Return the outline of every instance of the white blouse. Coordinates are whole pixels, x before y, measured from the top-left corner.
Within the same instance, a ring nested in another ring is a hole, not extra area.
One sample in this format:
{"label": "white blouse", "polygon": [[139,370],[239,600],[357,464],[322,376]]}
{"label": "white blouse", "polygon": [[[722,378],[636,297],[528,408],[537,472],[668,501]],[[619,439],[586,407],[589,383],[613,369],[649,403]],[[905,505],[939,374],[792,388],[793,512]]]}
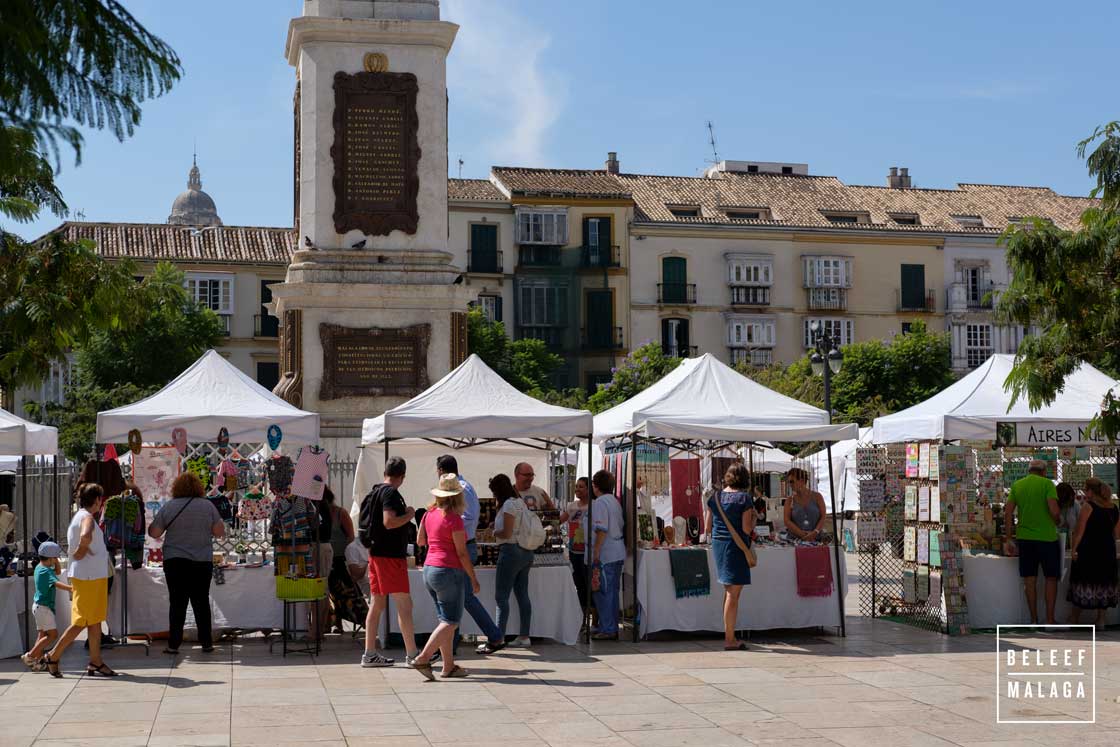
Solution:
{"label": "white blouse", "polygon": [[[71,554],[68,566],[68,575],[71,579],[86,580],[94,580],[110,577],[110,563],[103,533],[94,517],[93,536],[85,556],[80,559],[74,559]],[[77,550],[81,539],[81,526],[84,518],[94,516],[85,509],[79,509],[73,518],[67,530],[68,548],[71,553]]]}

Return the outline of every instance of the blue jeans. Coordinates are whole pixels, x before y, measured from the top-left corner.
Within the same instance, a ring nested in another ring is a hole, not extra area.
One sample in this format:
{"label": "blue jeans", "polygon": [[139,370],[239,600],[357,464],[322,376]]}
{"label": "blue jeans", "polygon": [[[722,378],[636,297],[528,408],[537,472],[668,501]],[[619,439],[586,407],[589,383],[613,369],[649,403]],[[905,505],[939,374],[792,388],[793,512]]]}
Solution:
{"label": "blue jeans", "polygon": [[515,543],[507,543],[500,546],[496,572],[496,601],[498,608],[498,627],[503,640],[507,629],[510,613],[509,599],[511,590],[516,597],[519,609],[519,635],[527,638],[530,634],[532,607],[528,589],[528,579],[534,556],[533,552],[522,548]]}
{"label": "blue jeans", "polygon": [[437,615],[440,622],[458,626],[463,615],[464,596],[463,592],[465,572],[457,568],[449,568],[425,565],[423,569],[423,577],[425,585],[435,604]]}
{"label": "blue jeans", "polygon": [[[464,575],[465,600],[464,605],[466,613],[471,617],[490,643],[499,643],[503,638],[502,633],[482,603],[475,595],[471,586],[469,576]],[[476,562],[478,552],[476,542],[470,542],[466,545],[472,565]],[[460,636],[456,632],[456,644]]]}
{"label": "blue jeans", "polygon": [[619,599],[621,578],[623,569],[624,561],[601,564],[600,577],[600,590],[593,592],[594,605],[598,613],[598,627],[594,632],[617,636],[618,630],[620,600]]}

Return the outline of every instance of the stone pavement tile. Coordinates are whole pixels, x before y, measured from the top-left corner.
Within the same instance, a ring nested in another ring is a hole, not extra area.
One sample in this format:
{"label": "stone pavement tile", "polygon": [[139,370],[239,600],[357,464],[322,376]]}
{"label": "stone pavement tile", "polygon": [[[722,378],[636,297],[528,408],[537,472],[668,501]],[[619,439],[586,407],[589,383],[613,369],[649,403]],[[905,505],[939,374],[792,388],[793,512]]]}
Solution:
{"label": "stone pavement tile", "polygon": [[590,679],[580,683],[562,683],[552,680],[544,680],[544,683],[550,686],[561,695],[576,698],[589,696],[593,694],[597,696],[637,696],[654,694],[651,689],[642,685],[635,680],[623,679],[602,680],[598,679]]}
{"label": "stone pavement tile", "polygon": [[107,722],[100,722],[96,726],[86,723],[48,723],[39,734],[39,740],[64,739],[82,739],[93,734],[99,737],[142,737],[146,739],[151,732],[152,720],[140,720],[134,721],[118,720]]}
{"label": "stone pavement tile", "polygon": [[653,714],[623,714],[601,715],[597,718],[610,729],[617,732],[641,731],[655,729],[709,728],[714,725],[711,721],[697,714],[687,712],[669,715]]}
{"label": "stone pavement tile", "polygon": [[913,687],[899,686],[892,689],[896,696],[903,697],[932,705],[941,706],[963,702],[994,702],[994,675],[991,681],[991,687],[987,689],[964,687],[957,685],[936,685],[924,687]]}
{"label": "stone pavement tile", "polygon": [[[5,733],[0,735],[0,747],[30,747],[34,743],[36,739],[34,735],[10,735]],[[0,698],[3,695],[2,688],[0,688]]]}
{"label": "stone pavement tile", "polygon": [[[228,714],[231,709],[231,696],[225,695],[223,696],[208,696],[184,698],[165,698],[159,703],[158,716],[188,714]],[[209,718],[220,718],[220,716],[213,716]]]}
{"label": "stone pavement tile", "polygon": [[145,747],[149,737],[145,736],[102,736],[92,737],[88,736],[60,739],[40,739],[34,742],[34,745],[40,745],[44,747]]}
{"label": "stone pavement tile", "polygon": [[422,736],[422,732],[416,722],[407,714],[380,715],[373,718],[363,718],[355,717],[339,719],[339,724],[345,737],[397,737]]}
{"label": "stone pavement tile", "polygon": [[717,727],[708,727],[621,732],[618,734],[637,747],[742,747],[749,743],[743,738]]}
{"label": "stone pavement tile", "polygon": [[687,710],[660,695],[651,694],[649,695],[621,696],[589,697],[571,698],[576,703],[592,715],[623,714],[670,714],[683,712]]}
{"label": "stone pavement tile", "polygon": [[913,688],[937,686],[942,686],[950,684],[947,680],[941,677],[915,670],[886,672],[878,671],[856,672],[847,673],[847,677],[876,687],[887,688],[904,687]]}
{"label": "stone pavement tile", "polygon": [[752,683],[757,684],[768,682],[781,684],[789,682],[780,675],[761,668],[749,666],[740,666],[733,668],[711,669],[702,669],[692,668],[687,670],[687,674],[708,684],[735,684]]}
{"label": "stone pavement tile", "polygon": [[809,737],[805,738],[768,738],[759,740],[751,743],[762,747],[835,747],[836,743],[824,738]]}
{"label": "stone pavement tile", "polygon": [[668,674],[651,674],[640,673],[630,675],[642,685],[653,688],[676,687],[696,687],[706,685],[703,681],[684,673]]}
{"label": "stone pavement tile", "polygon": [[236,726],[245,727],[265,727],[303,724],[307,725],[336,724],[337,720],[334,709],[328,705],[304,705],[297,708],[286,706],[250,706],[240,707],[233,710],[231,723]]}
{"label": "stone pavement tile", "polygon": [[878,727],[843,728],[828,728],[812,729],[813,733],[833,741],[845,747],[865,747],[870,744],[890,745],[892,747],[952,747],[953,743],[927,733],[906,726],[880,726]]}
{"label": "stone pavement tile", "polygon": [[29,709],[25,712],[14,710],[5,711],[0,717],[0,745],[4,737],[36,737],[50,721],[52,715],[49,709]]}
{"label": "stone pavement tile", "polygon": [[76,703],[68,701],[61,706],[50,719],[52,723],[69,723],[78,722],[90,724],[98,724],[110,721],[115,721],[125,718],[136,721],[145,720],[151,721],[155,719],[160,706],[159,701],[141,702],[133,703],[124,708],[112,708],[100,703]]}
{"label": "stone pavement tile", "polygon": [[391,695],[358,695],[332,696],[331,703],[335,713],[339,715],[362,714],[386,714],[405,713],[407,709],[397,696]]}
{"label": "stone pavement tile", "polygon": [[745,703],[736,704],[716,703],[714,704],[690,704],[685,706],[691,711],[703,717],[710,722],[719,726],[729,726],[735,724],[744,724],[770,720],[779,718],[779,716],[771,711],[753,708]]}
{"label": "stone pavement tile", "polygon": [[669,699],[676,703],[683,705],[698,703],[718,703],[739,702],[738,698],[725,691],[712,686],[700,684],[696,686],[652,687],[653,692]]}
{"label": "stone pavement tile", "polygon": [[279,744],[292,744],[329,742],[344,743],[343,733],[337,724],[270,727],[242,727],[235,724],[231,728],[231,744],[235,747],[243,746],[248,747],[254,746],[269,747]]}
{"label": "stone pavement tile", "polygon": [[255,705],[283,705],[296,706],[308,704],[313,705],[329,705],[329,699],[325,690],[320,687],[303,691],[292,689],[266,690],[243,687],[232,691],[232,703],[235,710],[240,707]]}
{"label": "stone pavement tile", "polygon": [[459,682],[437,682],[424,683],[428,686],[420,692],[400,692],[396,695],[410,712],[460,710],[470,710],[486,708],[500,709],[502,705],[494,696],[481,687],[461,687]]}
{"label": "stone pavement tile", "polygon": [[424,736],[397,736],[395,737],[348,737],[346,740],[348,747],[431,747],[431,743]]}
{"label": "stone pavement tile", "polygon": [[180,714],[168,716],[159,716],[152,725],[151,737],[208,737],[223,736],[228,743],[230,730],[230,720],[228,715],[224,714]]}
{"label": "stone pavement tile", "polygon": [[607,740],[616,736],[613,730],[596,718],[583,713],[582,717],[565,721],[558,719],[548,721],[528,720],[527,724],[537,737],[555,747],[566,747],[572,740],[583,741],[592,741]]}
{"label": "stone pavement tile", "polygon": [[503,741],[538,740],[537,734],[517,716],[507,710],[499,708],[483,710],[463,710],[447,713],[425,713],[417,716],[417,722],[423,734],[433,743],[459,741]]}
{"label": "stone pavement tile", "polygon": [[814,733],[782,717],[772,717],[751,722],[738,721],[722,723],[721,728],[750,742],[756,742],[767,739],[804,739],[818,737]]}
{"label": "stone pavement tile", "polygon": [[150,737],[147,743],[147,747],[228,747],[230,743],[230,735],[226,732],[218,734],[199,734],[156,736]]}
{"label": "stone pavement tile", "polygon": [[141,684],[128,684],[122,681],[118,684],[109,685],[93,688],[76,688],[67,699],[67,704],[93,704],[130,703],[160,701],[164,696],[166,688],[162,685]]}
{"label": "stone pavement tile", "polygon": [[496,696],[508,710],[524,718],[528,718],[541,713],[567,714],[571,716],[586,713],[582,707],[570,699],[552,697],[547,693],[539,693],[543,696],[534,701],[525,699],[509,701],[502,695]]}
{"label": "stone pavement tile", "polygon": [[285,674],[264,678],[254,678],[249,680],[238,682],[234,689],[249,688],[257,690],[277,690],[288,689],[303,690],[322,687],[322,681],[316,676],[307,676],[308,669],[298,670],[299,677],[294,670]]}

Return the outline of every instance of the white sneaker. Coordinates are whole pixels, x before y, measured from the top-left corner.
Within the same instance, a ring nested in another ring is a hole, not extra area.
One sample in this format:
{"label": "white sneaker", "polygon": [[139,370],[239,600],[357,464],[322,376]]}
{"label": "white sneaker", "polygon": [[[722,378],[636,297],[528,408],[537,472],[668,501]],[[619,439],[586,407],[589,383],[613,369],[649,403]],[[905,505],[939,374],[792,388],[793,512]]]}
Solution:
{"label": "white sneaker", "polygon": [[371,653],[364,653],[361,659],[361,667],[366,668],[391,667],[395,664],[393,659],[384,656],[378,652]]}
{"label": "white sneaker", "polygon": [[517,637],[507,645],[510,647],[514,647],[527,648],[531,647],[532,643],[530,637]]}

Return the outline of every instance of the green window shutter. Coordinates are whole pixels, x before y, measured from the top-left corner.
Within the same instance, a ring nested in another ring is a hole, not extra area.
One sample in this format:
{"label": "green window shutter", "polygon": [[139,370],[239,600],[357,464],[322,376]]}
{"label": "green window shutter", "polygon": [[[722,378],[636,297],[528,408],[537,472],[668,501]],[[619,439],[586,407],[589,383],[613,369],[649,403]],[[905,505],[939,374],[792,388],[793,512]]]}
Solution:
{"label": "green window shutter", "polygon": [[685,303],[687,298],[686,284],[687,280],[687,259],[679,257],[663,257],[662,262],[662,279],[663,285],[662,298],[665,303]]}
{"label": "green window shutter", "polygon": [[901,269],[901,305],[903,309],[925,309],[925,294],[924,265],[902,264]]}
{"label": "green window shutter", "polygon": [[612,296],[610,291],[600,290],[587,293],[587,317],[586,321],[587,337],[589,345],[596,348],[603,348],[610,347],[613,329]]}
{"label": "green window shutter", "polygon": [[493,273],[500,272],[497,259],[497,225],[472,224],[470,234],[471,262],[470,270],[474,272],[488,272]]}
{"label": "green window shutter", "polygon": [[609,265],[611,260],[611,239],[612,233],[611,218],[599,218],[599,240],[600,262],[605,265]]}

